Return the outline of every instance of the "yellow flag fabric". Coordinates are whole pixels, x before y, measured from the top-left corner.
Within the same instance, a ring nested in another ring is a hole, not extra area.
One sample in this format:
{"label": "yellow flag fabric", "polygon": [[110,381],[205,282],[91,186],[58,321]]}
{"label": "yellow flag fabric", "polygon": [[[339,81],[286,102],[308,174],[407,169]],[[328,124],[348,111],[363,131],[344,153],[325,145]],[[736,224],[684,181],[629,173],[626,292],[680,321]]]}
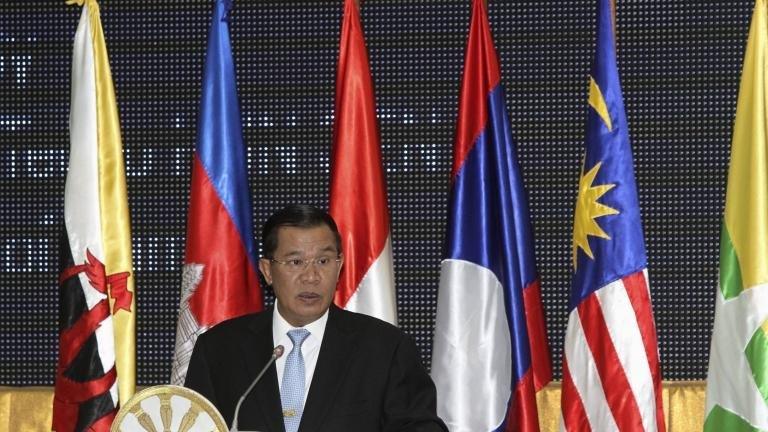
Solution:
{"label": "yellow flag fabric", "polygon": [[[104,36],[96,1],[90,1],[92,9],[90,16],[93,42],[96,85],[97,123],[99,146],[99,163],[101,211],[102,221],[109,222],[102,225],[102,235],[105,247],[105,267],[107,274],[132,272],[127,281],[127,291],[134,292],[134,284],[132,256],[130,218],[128,205],[119,118]],[[115,341],[116,363],[118,377],[119,400],[126,401],[135,391],[135,296],[131,296],[130,311],[123,309],[113,310]]]}

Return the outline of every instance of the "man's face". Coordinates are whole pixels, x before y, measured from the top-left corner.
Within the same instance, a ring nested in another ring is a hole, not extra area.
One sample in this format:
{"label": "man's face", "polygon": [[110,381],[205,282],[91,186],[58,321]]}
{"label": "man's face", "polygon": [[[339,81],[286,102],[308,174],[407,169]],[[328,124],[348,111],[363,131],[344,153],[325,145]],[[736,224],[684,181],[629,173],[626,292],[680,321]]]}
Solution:
{"label": "man's face", "polygon": [[[293,326],[300,327],[312,322],[321,317],[330,306],[333,299],[341,267],[342,261],[337,262],[336,258],[341,258],[336,246],[335,238],[332,231],[325,225],[307,228],[285,226],[277,229],[277,247],[272,260],[263,257],[258,263],[267,283],[271,284],[278,301],[278,311]],[[308,265],[304,264],[307,260],[311,261]]]}

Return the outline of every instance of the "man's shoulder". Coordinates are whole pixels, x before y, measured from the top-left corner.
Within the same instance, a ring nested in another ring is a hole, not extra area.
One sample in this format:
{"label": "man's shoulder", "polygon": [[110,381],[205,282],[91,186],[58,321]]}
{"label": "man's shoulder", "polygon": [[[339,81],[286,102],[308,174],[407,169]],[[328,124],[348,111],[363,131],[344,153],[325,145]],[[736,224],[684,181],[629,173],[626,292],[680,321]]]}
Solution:
{"label": "man's shoulder", "polygon": [[271,312],[269,310],[248,314],[226,320],[215,325],[202,334],[206,339],[213,340],[230,336],[237,335],[250,329],[257,329],[266,323],[271,326]]}
{"label": "man's shoulder", "polygon": [[380,335],[385,337],[400,338],[406,334],[398,327],[381,319],[364,314],[345,310],[338,308],[332,307],[332,314],[335,314],[340,326],[353,330]]}
{"label": "man's shoulder", "polygon": [[339,310],[336,314],[336,326],[338,334],[358,352],[361,357],[380,367],[389,367],[390,361],[395,357],[410,364],[420,364],[420,355],[414,339],[405,332],[396,326],[380,319],[359,313]]}

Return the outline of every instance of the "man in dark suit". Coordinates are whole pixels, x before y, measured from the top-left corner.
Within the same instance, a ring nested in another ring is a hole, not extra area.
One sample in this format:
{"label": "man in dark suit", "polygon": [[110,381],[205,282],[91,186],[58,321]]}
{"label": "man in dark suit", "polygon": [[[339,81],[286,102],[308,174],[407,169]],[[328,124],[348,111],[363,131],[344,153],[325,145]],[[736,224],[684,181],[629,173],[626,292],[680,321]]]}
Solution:
{"label": "man in dark suit", "polygon": [[272,215],[265,224],[262,235],[264,256],[259,263],[260,270],[276,295],[276,307],[267,311],[230,320],[214,327],[198,338],[189,366],[185,385],[203,394],[218,408],[228,423],[232,423],[237,401],[270,358],[276,345],[283,345],[286,353],[273,364],[245,400],[239,414],[238,425],[245,430],[301,432],[374,431],[448,431],[436,414],[436,392],[434,384],[421,363],[413,340],[396,327],[375,318],[338,309],[332,302],[343,260],[338,230],[334,221],[326,212],[310,206],[293,205],[285,208]]}

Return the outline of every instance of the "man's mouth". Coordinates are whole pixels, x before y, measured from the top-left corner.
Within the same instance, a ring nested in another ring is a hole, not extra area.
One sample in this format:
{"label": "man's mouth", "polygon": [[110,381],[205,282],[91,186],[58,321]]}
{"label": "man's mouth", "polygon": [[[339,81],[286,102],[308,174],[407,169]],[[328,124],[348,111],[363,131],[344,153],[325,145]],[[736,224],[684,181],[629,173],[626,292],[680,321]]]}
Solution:
{"label": "man's mouth", "polygon": [[306,300],[313,300],[318,299],[321,297],[318,293],[310,292],[303,292],[298,295],[299,299]]}

